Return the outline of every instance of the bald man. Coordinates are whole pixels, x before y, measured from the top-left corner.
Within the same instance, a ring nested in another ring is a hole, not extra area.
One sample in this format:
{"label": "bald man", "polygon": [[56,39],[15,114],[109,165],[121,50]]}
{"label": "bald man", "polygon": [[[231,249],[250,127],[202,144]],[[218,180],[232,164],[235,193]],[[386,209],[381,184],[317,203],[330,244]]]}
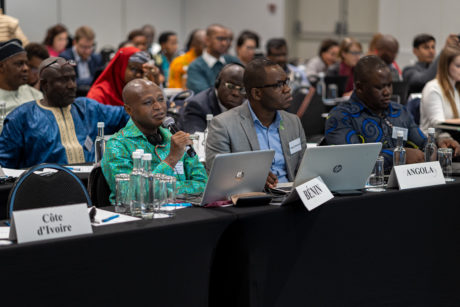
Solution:
{"label": "bald man", "polygon": [[401,72],[400,67],[396,64],[395,60],[399,51],[399,44],[395,37],[391,35],[382,35],[377,41],[375,46],[376,50],[376,55],[382,59],[388,66],[390,70],[392,81],[402,81]]}
{"label": "bald man", "polygon": [[184,111],[182,123],[184,130],[191,133],[197,132],[203,132],[206,128],[207,123],[206,120],[207,113],[216,116],[226,111],[242,104],[246,97],[243,81],[244,69],[242,65],[235,63],[225,65],[218,76],[214,86],[197,94],[188,100]]}
{"label": "bald man", "polygon": [[126,124],[128,117],[123,108],[103,105],[92,99],[81,97],[76,99],[76,77],[73,63],[57,56],[43,61],[39,67],[40,86],[43,93],[43,99],[28,102],[16,108],[5,118],[3,131],[0,137],[0,163],[2,167],[13,168],[26,168],[40,163],[49,162],[62,164],[94,162],[94,141],[97,135],[97,122],[105,122],[105,134],[111,134],[117,131]]}
{"label": "bald man", "polygon": [[197,93],[209,88],[212,87],[220,70],[227,64],[232,63],[240,63],[237,58],[227,54],[233,39],[233,34],[230,30],[223,26],[218,24],[213,24],[208,27],[206,31],[206,36],[205,40],[206,48],[203,52],[203,54],[191,63],[188,68],[187,73],[188,76],[186,85],[188,89],[190,89]]}
{"label": "bald man", "polygon": [[155,83],[142,79],[136,79],[129,82],[123,89],[124,108],[131,118],[125,127],[113,136],[106,144],[106,150],[101,164],[103,173],[112,191],[110,198],[111,202],[115,202],[115,175],[123,173],[130,173],[133,167],[132,154],[136,149],[143,149],[145,153],[152,153],[151,169],[153,173],[159,173],[176,177],[176,186],[179,194],[190,193],[198,193],[203,192],[207,181],[206,171],[196,156],[192,157],[185,153],[186,146],[192,144],[189,134],[182,131],[177,132],[173,135],[166,129],[161,126],[166,114],[166,100],[162,91]]}

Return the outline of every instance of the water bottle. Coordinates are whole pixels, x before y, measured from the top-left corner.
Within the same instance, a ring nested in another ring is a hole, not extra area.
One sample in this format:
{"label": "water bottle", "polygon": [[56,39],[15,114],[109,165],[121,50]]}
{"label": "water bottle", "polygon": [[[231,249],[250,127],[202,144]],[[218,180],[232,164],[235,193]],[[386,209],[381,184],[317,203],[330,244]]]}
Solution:
{"label": "water bottle", "polygon": [[206,117],[207,124],[205,129],[204,132],[203,140],[202,144],[205,149],[206,146],[206,142],[208,134],[208,129],[213,118],[213,114],[207,114]]}
{"label": "water bottle", "polygon": [[143,170],[142,175],[142,204],[143,206],[142,211],[142,215],[145,216],[153,214],[153,174],[151,170],[151,165],[152,155],[149,153],[142,155],[142,166]]}
{"label": "water bottle", "polygon": [[324,77],[325,79],[325,73],[323,72],[321,72],[317,75],[319,76],[319,80],[316,87],[317,93],[323,98],[321,99],[326,99],[326,90],[327,92],[326,85]]}
{"label": "water bottle", "polygon": [[133,169],[130,175],[130,207],[132,215],[140,217],[142,216],[142,188],[141,179],[142,175],[141,162],[141,156],[142,156],[139,152],[135,151],[132,155],[133,163]]}
{"label": "water bottle", "polygon": [[97,125],[98,133],[94,143],[95,149],[95,163],[97,163],[101,161],[104,153],[105,152],[105,148],[106,142],[104,138],[104,122],[98,122]]}
{"label": "water bottle", "polygon": [[393,155],[393,165],[396,166],[400,165],[404,165],[406,161],[406,152],[403,146],[403,131],[397,131],[397,145],[394,150]]}
{"label": "water bottle", "polygon": [[435,129],[433,128],[429,128],[428,131],[428,140],[424,150],[425,158],[425,162],[437,161],[437,147],[435,141]]}
{"label": "water bottle", "polygon": [[6,102],[4,101],[0,101],[0,132],[2,131],[3,127],[4,120],[6,117]]}

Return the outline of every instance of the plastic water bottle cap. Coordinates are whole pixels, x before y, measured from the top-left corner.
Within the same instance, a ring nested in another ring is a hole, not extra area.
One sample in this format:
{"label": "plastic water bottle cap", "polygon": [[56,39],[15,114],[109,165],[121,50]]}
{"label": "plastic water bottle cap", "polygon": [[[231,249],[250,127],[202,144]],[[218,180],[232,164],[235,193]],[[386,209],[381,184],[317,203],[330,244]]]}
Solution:
{"label": "plastic water bottle cap", "polygon": [[98,122],[97,125],[98,128],[104,128],[105,124],[104,122]]}
{"label": "plastic water bottle cap", "polygon": [[435,132],[435,128],[430,127],[429,129],[428,127],[428,133],[430,134],[434,134]]}
{"label": "plastic water bottle cap", "polygon": [[207,122],[208,121],[213,119],[213,114],[207,114],[206,117]]}
{"label": "plastic water bottle cap", "polygon": [[319,72],[318,75],[319,78],[324,78],[325,77],[325,73],[323,72]]}
{"label": "plastic water bottle cap", "polygon": [[153,160],[152,159],[152,154],[148,153],[147,154],[143,154],[142,156],[142,160],[147,161]]}
{"label": "plastic water bottle cap", "polygon": [[137,149],[134,151],[140,153],[141,157],[144,153],[144,150],[142,149]]}
{"label": "plastic water bottle cap", "polygon": [[397,131],[397,137],[403,137],[404,135],[403,131],[399,131],[401,130]]}
{"label": "plastic water bottle cap", "polygon": [[140,159],[142,155],[140,152],[135,151],[135,152],[132,153],[132,158],[135,159]]}

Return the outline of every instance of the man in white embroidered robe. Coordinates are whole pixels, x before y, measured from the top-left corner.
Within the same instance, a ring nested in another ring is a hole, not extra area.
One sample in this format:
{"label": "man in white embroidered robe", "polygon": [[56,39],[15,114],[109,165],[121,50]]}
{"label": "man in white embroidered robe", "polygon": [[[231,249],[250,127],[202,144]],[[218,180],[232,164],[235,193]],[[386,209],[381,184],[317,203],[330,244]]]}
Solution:
{"label": "man in white embroidered robe", "polygon": [[122,107],[107,106],[85,97],[76,98],[76,88],[74,64],[62,58],[50,58],[43,61],[39,68],[40,84],[44,99],[26,103],[17,108],[6,117],[2,133],[0,137],[0,166],[10,168],[26,168],[44,162],[51,162],[61,164],[68,164],[90,162],[94,161],[94,148],[93,144],[97,134],[97,122],[105,122],[105,134],[112,134],[124,126],[129,118]]}

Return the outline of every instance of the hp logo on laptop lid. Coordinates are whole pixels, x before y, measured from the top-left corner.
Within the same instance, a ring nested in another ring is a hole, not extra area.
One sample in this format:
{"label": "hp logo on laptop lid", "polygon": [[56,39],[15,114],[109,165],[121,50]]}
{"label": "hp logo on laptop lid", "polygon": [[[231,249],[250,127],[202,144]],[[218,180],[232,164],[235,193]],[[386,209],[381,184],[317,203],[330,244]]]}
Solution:
{"label": "hp logo on laptop lid", "polygon": [[235,177],[235,179],[240,180],[242,180],[244,176],[244,172],[242,171],[238,171]]}
{"label": "hp logo on laptop lid", "polygon": [[334,166],[333,171],[335,173],[339,173],[342,169],[342,165],[339,164],[339,165]]}

